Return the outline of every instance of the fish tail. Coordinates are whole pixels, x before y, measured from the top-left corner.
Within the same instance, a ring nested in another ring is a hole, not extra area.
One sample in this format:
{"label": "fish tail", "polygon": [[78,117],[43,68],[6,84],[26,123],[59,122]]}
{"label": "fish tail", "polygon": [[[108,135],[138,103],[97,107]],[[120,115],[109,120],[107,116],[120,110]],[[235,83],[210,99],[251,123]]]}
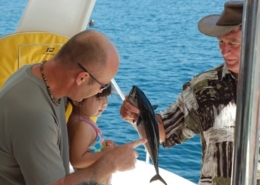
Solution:
{"label": "fish tail", "polygon": [[162,177],[158,174],[157,174],[153,177],[152,178],[150,181],[151,184],[152,181],[159,180],[166,185],[167,185],[167,184]]}

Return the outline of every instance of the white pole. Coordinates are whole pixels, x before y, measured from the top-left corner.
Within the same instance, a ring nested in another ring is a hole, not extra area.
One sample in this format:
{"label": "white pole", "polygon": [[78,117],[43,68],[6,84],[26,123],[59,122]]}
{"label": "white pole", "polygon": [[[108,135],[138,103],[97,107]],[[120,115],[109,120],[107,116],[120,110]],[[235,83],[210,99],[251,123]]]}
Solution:
{"label": "white pole", "polygon": [[120,87],[119,87],[114,79],[114,77],[111,81],[112,84],[114,88],[117,92],[121,98],[123,102],[125,100],[125,96],[123,92],[121,91]]}
{"label": "white pole", "polygon": [[232,185],[254,185],[258,184],[256,181],[257,177],[259,146],[259,114],[260,110],[259,106],[260,98],[259,94],[260,84],[260,75],[259,71],[260,67],[260,56],[259,52],[260,48],[260,0],[245,0],[243,12],[243,22],[241,54],[241,59],[239,76],[237,105],[236,126],[235,131],[234,154],[233,168],[231,182]]}

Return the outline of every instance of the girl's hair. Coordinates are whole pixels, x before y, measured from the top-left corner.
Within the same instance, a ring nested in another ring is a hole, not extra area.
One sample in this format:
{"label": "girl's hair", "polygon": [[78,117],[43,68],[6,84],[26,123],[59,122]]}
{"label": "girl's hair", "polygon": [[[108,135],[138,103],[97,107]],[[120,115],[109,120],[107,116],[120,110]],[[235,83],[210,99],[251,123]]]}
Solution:
{"label": "girl's hair", "polygon": [[108,96],[112,93],[112,89],[111,84],[110,86],[102,91],[102,92],[95,95],[97,98],[103,97],[107,97]]}
{"label": "girl's hair", "polygon": [[[111,84],[108,88],[103,90],[102,92],[95,95],[94,95],[96,98],[105,97],[109,96],[112,92],[112,89]],[[74,108],[74,105],[73,101],[69,98],[68,97],[68,101]]]}

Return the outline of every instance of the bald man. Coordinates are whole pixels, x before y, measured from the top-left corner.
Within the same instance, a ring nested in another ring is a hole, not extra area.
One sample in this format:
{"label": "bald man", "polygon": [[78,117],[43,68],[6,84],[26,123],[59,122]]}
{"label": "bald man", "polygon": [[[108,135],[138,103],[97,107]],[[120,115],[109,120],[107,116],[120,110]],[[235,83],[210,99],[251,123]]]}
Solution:
{"label": "bald man", "polygon": [[106,177],[117,171],[131,170],[134,166],[138,155],[134,148],[144,143],[144,140],[140,140],[117,147],[91,166],[85,169],[70,174],[69,163],[69,148],[65,116],[66,96],[76,101],[80,101],[85,98],[95,95],[110,86],[111,79],[116,75],[119,65],[119,56],[117,50],[113,44],[106,36],[99,32],[93,30],[80,32],[69,40],[51,60],[47,61],[43,61],[39,64],[28,65],[23,67],[15,73],[7,80],[0,93],[0,184],[30,184],[34,185],[57,184],[77,184],[92,179],[96,181],[100,181]]}

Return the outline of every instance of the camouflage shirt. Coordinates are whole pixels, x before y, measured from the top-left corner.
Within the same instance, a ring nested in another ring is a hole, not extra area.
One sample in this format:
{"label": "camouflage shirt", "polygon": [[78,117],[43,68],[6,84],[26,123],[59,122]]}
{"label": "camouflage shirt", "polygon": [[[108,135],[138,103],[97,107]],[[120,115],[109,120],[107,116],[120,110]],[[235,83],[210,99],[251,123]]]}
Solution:
{"label": "camouflage shirt", "polygon": [[166,134],[166,141],[162,144],[166,148],[179,144],[194,136],[196,134],[200,134],[202,149],[202,159],[201,174],[199,182],[200,185],[230,185],[232,164],[232,159],[235,121],[236,117],[236,88],[237,80],[227,69],[225,65],[222,65],[214,69],[200,74],[194,77],[191,81],[184,84],[182,93],[178,97],[177,102],[170,105],[164,112],[160,113],[162,117]]}

